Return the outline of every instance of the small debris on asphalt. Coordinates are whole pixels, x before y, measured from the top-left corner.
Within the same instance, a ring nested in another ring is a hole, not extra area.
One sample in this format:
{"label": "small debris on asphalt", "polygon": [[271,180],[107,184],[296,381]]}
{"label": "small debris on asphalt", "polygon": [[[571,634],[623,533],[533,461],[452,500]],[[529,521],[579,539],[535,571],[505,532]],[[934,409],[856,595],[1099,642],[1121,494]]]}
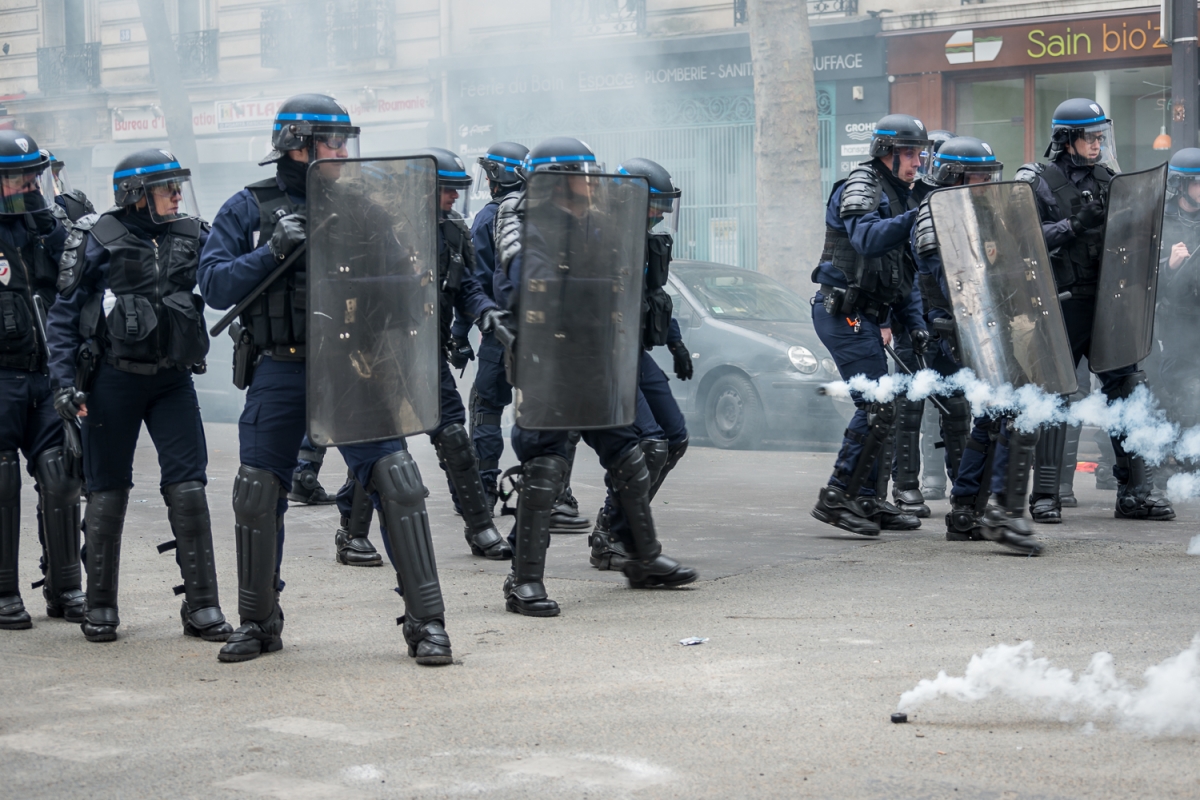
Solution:
{"label": "small debris on asphalt", "polygon": [[896,724],[907,723],[908,719],[907,714],[902,712],[898,712],[891,715],[891,722]]}
{"label": "small debris on asphalt", "polygon": [[694,637],[688,637],[690,638],[681,639],[679,643],[684,646],[700,645],[710,640],[708,638]]}

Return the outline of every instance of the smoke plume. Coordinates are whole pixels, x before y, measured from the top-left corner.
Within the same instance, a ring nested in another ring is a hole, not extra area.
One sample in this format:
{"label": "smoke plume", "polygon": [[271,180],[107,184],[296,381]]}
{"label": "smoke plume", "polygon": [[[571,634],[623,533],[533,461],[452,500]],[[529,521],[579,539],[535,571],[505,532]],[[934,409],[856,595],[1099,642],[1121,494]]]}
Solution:
{"label": "smoke plume", "polygon": [[970,659],[963,677],[950,677],[942,670],[934,680],[925,679],[900,697],[898,709],[907,713],[942,696],[965,702],[979,702],[999,694],[1067,721],[1078,719],[1110,719],[1124,728],[1153,736],[1200,732],[1200,634],[1186,650],[1146,669],[1141,687],[1135,687],[1117,675],[1113,657],[1107,652],[1094,653],[1086,670],[1077,677],[1070,670],[1054,667],[1047,659],[1033,657],[1033,641],[991,647]]}

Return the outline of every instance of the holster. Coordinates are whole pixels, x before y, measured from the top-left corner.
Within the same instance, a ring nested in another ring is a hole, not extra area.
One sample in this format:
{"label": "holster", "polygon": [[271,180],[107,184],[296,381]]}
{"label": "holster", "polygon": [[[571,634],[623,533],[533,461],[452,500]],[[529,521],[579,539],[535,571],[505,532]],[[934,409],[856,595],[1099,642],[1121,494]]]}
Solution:
{"label": "holster", "polygon": [[86,393],[91,391],[103,354],[102,348],[97,340],[89,337],[79,348],[76,355],[76,372],[75,385],[78,390]]}
{"label": "holster", "polygon": [[252,381],[256,363],[256,351],[251,334],[240,324],[234,321],[229,328],[229,335],[234,341],[233,364],[233,383],[237,389],[245,390]]}

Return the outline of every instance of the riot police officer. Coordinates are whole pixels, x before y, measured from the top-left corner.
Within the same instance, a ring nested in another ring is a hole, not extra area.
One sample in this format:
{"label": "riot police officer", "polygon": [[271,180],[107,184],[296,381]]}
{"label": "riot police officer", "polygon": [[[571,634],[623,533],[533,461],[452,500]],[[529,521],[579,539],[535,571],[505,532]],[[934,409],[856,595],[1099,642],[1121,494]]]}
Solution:
{"label": "riot police officer", "polygon": [[[982,416],[976,418],[968,440],[954,445],[958,453],[951,453],[951,437],[964,411],[969,421],[970,406],[962,396],[944,398],[943,402],[958,412],[951,423],[943,422],[943,435],[947,442],[947,463],[954,480],[951,492],[951,510],[946,517],[947,541],[973,541],[988,538],[1027,554],[1039,554],[1042,545],[1032,539],[1029,524],[1023,517],[1024,494],[1028,479],[1030,457],[1037,434],[1016,430],[1010,418]],[[919,208],[917,223],[912,232],[913,253],[918,265],[929,324],[938,334],[938,350],[933,366],[943,375],[953,374],[962,366],[953,306],[928,199]],[[989,144],[973,137],[957,137],[943,145],[932,161],[929,178],[936,187],[964,186],[1001,180],[1003,167]],[[994,491],[997,504],[988,508],[987,501]],[[957,463],[949,463],[957,455]]]}
{"label": "riot police officer", "polygon": [[[582,141],[569,137],[553,137],[532,147],[523,167],[527,181],[539,170],[566,174],[554,183],[552,196],[539,202],[539,214],[548,230],[539,230],[525,219],[528,193],[507,197],[497,210],[496,233],[498,261],[493,285],[497,300],[516,313],[518,309],[525,256],[537,259],[564,257],[548,239],[578,243],[575,254],[595,254],[601,249],[586,246],[599,232],[588,228],[592,188],[587,174],[601,171],[594,154]],[[507,610],[530,616],[554,616],[560,612],[558,604],[548,597],[543,580],[552,506],[562,492],[568,468],[567,431],[522,429],[520,417],[512,433],[512,446],[522,465],[514,535],[513,569],[504,586]],[[618,500],[611,516],[611,529],[630,554],[622,568],[631,587],[678,587],[697,580],[697,572],[662,554],[650,510],[651,478],[636,428],[630,426],[582,431],[582,440],[597,452]],[[514,383],[520,388],[539,376],[521,374]],[[518,338],[515,348],[519,355],[522,345]],[[539,370],[554,370],[554,365],[546,365]]]}
{"label": "riot police officer", "polygon": [[[201,257],[198,280],[205,301],[216,309],[228,308],[253,297],[242,313],[234,371],[248,390],[239,428],[241,466],[235,479],[233,498],[239,577],[239,614],[242,622],[218,655],[221,661],[246,661],[282,648],[283,613],[278,602],[286,501],[306,425],[306,293],[308,288],[307,255],[297,250],[307,247],[307,169],[316,159],[342,159],[356,155],[358,131],[345,108],[326,95],[303,94],[287,99],[277,110],[272,141],[274,149],[262,163],[276,163],[276,174],[235,194],[218,212]],[[339,447],[344,459],[382,512],[385,541],[406,607],[402,630],[410,655],[423,665],[450,664],[452,659],[420,474],[402,439]],[[285,269],[260,295],[252,296],[255,287],[281,268]],[[334,162],[326,167],[335,173],[340,167]]]}
{"label": "riot police officer", "polygon": [[[451,360],[462,345],[451,333],[452,319],[480,320],[485,313],[499,313],[497,305],[484,291],[476,277],[475,251],[463,214],[454,207],[473,183],[461,160],[448,150],[434,147],[419,152],[435,157],[437,162],[439,201],[438,264],[440,342],[443,356],[440,362],[440,389],[441,411],[438,427],[429,434],[450,483],[451,493],[463,516],[465,538],[473,554],[493,560],[511,559],[511,548],[494,526],[491,507],[480,476],[479,462],[465,426],[466,413],[450,367]],[[371,513],[365,502],[365,494],[348,485],[337,494],[343,523],[335,535],[340,561],[347,563],[352,558],[363,560]],[[354,508],[355,497],[360,507]]]}
{"label": "riot police officer", "polygon": [[[650,419],[636,419],[635,424],[642,436],[641,442],[651,479],[650,500],[654,497],[669,473],[675,468],[687,450],[689,441],[685,419],[670,390],[668,378],[648,352],[655,346],[666,345],[673,356],[676,378],[687,381],[693,374],[692,359],[673,314],[672,300],[665,290],[670,265],[674,234],[678,229],[680,190],[663,167],[650,159],[635,158],[622,163],[616,171],[620,174],[645,176],[649,182],[650,202],[647,223],[647,262],[643,284],[642,319],[642,348],[639,354],[638,384]],[[605,502],[597,516],[597,522],[590,538],[590,564],[600,570],[621,570],[628,555],[621,543],[609,530],[609,516],[617,501],[610,482]],[[642,418],[647,416],[639,403]]]}
{"label": "riot police officer", "polygon": [[44,595],[48,616],[82,623],[85,607],[79,556],[80,481],[76,460],[64,446],[64,428],[53,410],[53,396],[48,377],[44,311],[55,302],[56,265],[66,241],[65,213],[55,204],[49,158],[28,134],[12,129],[0,131],[0,629],[17,630],[33,626],[20,594],[18,579],[21,481],[18,450],[24,452],[27,472],[35,477],[39,501],[39,534],[43,547]]}
{"label": "riot police officer", "polygon": [[52,152],[45,150],[44,153],[49,157],[52,171],[55,193],[55,201],[66,213],[69,220],[74,223],[84,216],[95,213],[95,208],[82,190],[74,189],[71,185],[64,162],[56,158]]}
{"label": "riot police officer", "polygon": [[1161,366],[1159,382],[1154,386],[1171,420],[1185,429],[1200,424],[1200,346],[1200,262],[1200,195],[1200,148],[1183,148],[1171,157],[1168,169],[1168,197],[1164,212],[1160,266],[1160,284],[1155,321],[1156,329],[1155,338],[1161,345]]}
{"label": "riot police officer", "polygon": [[[51,371],[57,412],[70,424],[80,419],[88,499],[86,519],[87,613],[81,627],[88,641],[105,642],[117,639],[119,557],[137,442],[143,422],[157,448],[161,473],[160,485],[174,539],[159,550],[175,549],[184,584],[175,591],[186,595],[180,610],[185,635],[224,642],[233,631],[220,609],[206,490],[207,447],[192,374],[204,372],[209,343],[201,299],[194,291],[199,253],[207,237],[207,225],[198,217],[188,171],[166,150],[145,149],[122,158],[113,173],[115,207],[101,215],[81,218],[68,240],[57,284],[62,297],[50,312]],[[81,375],[76,364],[88,364]]]}
{"label": "riot police officer", "polygon": [[[928,133],[920,120],[906,114],[889,114],[876,123],[870,146],[871,160],[858,165],[846,180],[837,183],[827,203],[825,248],[812,277],[821,286],[813,302],[813,320],[818,336],[832,355],[844,380],[860,374],[873,381],[888,373],[888,360],[884,345],[891,340],[890,320],[894,318],[908,331],[915,351],[924,352],[930,340],[922,314],[921,298],[908,241],[918,211],[909,189],[920,168],[922,152],[929,146]],[[874,536],[882,529],[909,530],[920,526],[919,519],[902,511],[877,494],[879,468],[890,472],[891,460],[877,464],[896,423],[896,402],[871,402],[854,392],[856,411],[848,427],[829,484],[822,489],[812,513],[817,519],[856,534]]]}
{"label": "riot police officer", "polygon": [[[1112,123],[1098,104],[1089,99],[1075,98],[1060,103],[1053,113],[1051,140],[1045,153],[1050,162],[1023,165],[1014,177],[1032,184],[1058,291],[1071,293],[1061,304],[1076,364],[1090,352],[1109,186],[1118,169]],[[1174,512],[1168,500],[1154,488],[1153,470],[1142,457],[1125,451],[1122,437],[1111,437],[1118,460],[1113,471],[1119,485],[1115,512],[1116,518],[1162,520],[1174,519]],[[1035,478],[1029,506],[1034,519],[1040,522],[1061,521],[1059,494],[1061,466],[1066,439],[1066,425],[1047,427],[1037,445]],[[1109,400],[1129,397],[1147,376],[1134,365],[1098,374],[1104,393]]]}

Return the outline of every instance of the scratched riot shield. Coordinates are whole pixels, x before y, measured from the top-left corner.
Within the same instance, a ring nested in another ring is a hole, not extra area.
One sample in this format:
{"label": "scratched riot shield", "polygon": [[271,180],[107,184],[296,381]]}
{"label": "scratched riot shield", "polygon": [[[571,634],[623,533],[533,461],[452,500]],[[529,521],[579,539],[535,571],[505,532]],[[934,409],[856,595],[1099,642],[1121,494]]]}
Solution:
{"label": "scratched riot shield", "polygon": [[1154,316],[1157,290],[1161,232],[1165,199],[1168,164],[1140,172],[1119,174],[1113,178],[1108,195],[1104,245],[1101,261],[1091,342],[1088,358],[1090,367],[1094,372],[1103,372],[1135,364],[1149,356],[1153,344]]}
{"label": "scratched riot shield", "polygon": [[1077,386],[1073,360],[1031,186],[1023,182],[999,182],[941,189],[928,196],[953,310],[962,360],[981,379],[994,385],[1037,385],[1049,393],[1065,395],[1074,392]]}
{"label": "scratched riot shield", "polygon": [[307,327],[307,405],[309,438],[320,447],[391,439],[434,429],[439,419],[439,337],[436,275],[437,239],[436,162],[430,157],[316,161],[307,174],[308,276]]}
{"label": "scratched riot shield", "polygon": [[514,386],[515,420],[520,427],[533,430],[574,430],[616,427],[632,424],[635,416],[640,339],[642,290],[646,253],[649,186],[642,177],[550,171],[534,173],[528,182],[523,228]]}

